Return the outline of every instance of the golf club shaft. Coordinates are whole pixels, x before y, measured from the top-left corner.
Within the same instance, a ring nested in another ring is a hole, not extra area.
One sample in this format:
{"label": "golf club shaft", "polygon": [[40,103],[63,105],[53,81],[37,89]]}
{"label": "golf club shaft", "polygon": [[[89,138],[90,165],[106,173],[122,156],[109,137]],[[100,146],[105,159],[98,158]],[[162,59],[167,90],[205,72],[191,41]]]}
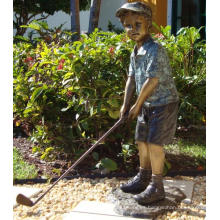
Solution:
{"label": "golf club shaft", "polygon": [[124,117],[122,117],[115,123],[113,127],[108,130],[98,141],[83,154],[72,166],[68,168],[68,170],[64,173],[54,182],[52,186],[43,193],[33,204],[34,205],[40,201],[56,184],[67,175],[70,171],[71,170],[77,166],[81,161],[83,161],[88,154],[101,142],[114,130],[122,123],[124,122],[126,118]]}

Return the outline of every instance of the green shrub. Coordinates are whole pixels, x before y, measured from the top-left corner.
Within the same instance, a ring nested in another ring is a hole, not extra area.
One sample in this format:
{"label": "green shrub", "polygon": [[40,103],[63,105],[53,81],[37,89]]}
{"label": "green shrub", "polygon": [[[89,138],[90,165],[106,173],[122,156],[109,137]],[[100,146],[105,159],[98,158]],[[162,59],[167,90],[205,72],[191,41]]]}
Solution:
{"label": "green shrub", "polygon": [[[124,88],[126,80],[130,54],[135,44],[124,35],[95,30],[90,36],[82,35],[80,41],[71,42],[69,38],[57,39],[46,43],[44,40],[33,44],[29,41],[14,43],[14,64],[13,68],[14,84],[14,119],[16,124],[22,125],[33,141],[37,142],[38,146],[34,147],[33,151],[40,151],[42,159],[53,160],[56,156],[56,151],[64,151],[77,156],[84,151],[104,132],[108,130],[119,116],[119,112],[123,99]],[[161,29],[163,35],[154,36],[168,49],[174,76],[181,99],[179,117],[179,123],[196,124],[202,124],[205,116],[205,43],[199,40],[199,30],[192,28],[183,28],[176,37],[170,34],[170,27]],[[120,132],[110,136],[107,143],[113,151],[115,146],[120,145],[128,131],[122,128]],[[129,133],[133,139],[134,129]]]}
{"label": "green shrub", "polygon": [[[34,128],[31,132],[32,140],[38,142],[40,146],[45,146],[42,157],[48,159],[49,153],[53,151],[51,147],[58,148],[76,154],[78,150],[83,147],[82,143],[87,146],[93,139],[97,139],[103,131],[107,130],[119,116],[119,112],[123,97],[123,90],[126,80],[126,71],[132,46],[132,42],[126,38],[124,34],[118,35],[112,33],[98,32],[97,30],[89,36],[82,35],[81,40],[73,43],[69,42],[61,46],[52,42],[49,45],[42,41],[35,47],[28,43],[20,43],[14,44],[14,117],[24,123],[28,123],[30,128]],[[121,134],[111,137],[112,141],[119,140],[122,136]]]}
{"label": "green shrub", "polygon": [[109,171],[113,171],[117,170],[117,163],[114,161],[108,158],[104,158],[102,159],[96,164],[96,168],[100,169],[104,169],[104,168],[108,170]]}
{"label": "green shrub", "polygon": [[173,74],[179,94],[180,98],[179,123],[186,125],[193,124],[201,125],[205,123],[206,105],[206,45],[204,41],[200,40],[200,29],[196,29],[195,27],[187,27],[181,28],[178,32],[176,37],[170,34],[170,25],[164,28],[162,27],[158,29],[162,32],[154,37],[167,49],[170,59],[171,65],[173,70]]}

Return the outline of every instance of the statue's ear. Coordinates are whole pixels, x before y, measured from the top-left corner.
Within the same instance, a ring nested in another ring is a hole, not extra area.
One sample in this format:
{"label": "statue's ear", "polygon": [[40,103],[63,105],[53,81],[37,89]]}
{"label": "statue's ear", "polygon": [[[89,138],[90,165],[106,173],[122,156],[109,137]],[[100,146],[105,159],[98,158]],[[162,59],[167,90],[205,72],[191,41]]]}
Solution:
{"label": "statue's ear", "polygon": [[124,20],[125,16],[122,16],[119,18],[121,23],[122,23],[123,26],[124,24]]}
{"label": "statue's ear", "polygon": [[152,19],[150,19],[152,18],[148,19],[148,27],[149,29],[152,28]]}

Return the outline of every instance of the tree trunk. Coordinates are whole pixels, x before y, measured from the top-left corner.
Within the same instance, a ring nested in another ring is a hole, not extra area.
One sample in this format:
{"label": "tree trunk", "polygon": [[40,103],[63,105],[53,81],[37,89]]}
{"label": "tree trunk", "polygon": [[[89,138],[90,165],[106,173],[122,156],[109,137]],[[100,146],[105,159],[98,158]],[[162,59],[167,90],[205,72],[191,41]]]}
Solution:
{"label": "tree trunk", "polygon": [[98,27],[99,17],[100,10],[101,4],[101,0],[92,0],[91,5],[90,12],[89,27],[88,33],[92,33],[94,30],[94,29]]}
{"label": "tree trunk", "polygon": [[27,25],[29,20],[28,17],[28,12],[25,6],[25,4],[23,1],[21,7],[21,12],[18,18],[18,14],[15,13],[16,21],[14,21],[14,23],[16,27],[17,30],[16,35],[17,37],[18,35],[23,36],[25,34],[26,30],[26,28],[19,27],[22,25]]}
{"label": "tree trunk", "polygon": [[70,0],[70,6],[71,22],[71,30],[72,32],[76,32],[78,34],[74,35],[74,40],[78,40],[80,37],[80,22],[79,11],[80,13],[79,6],[79,0]]}

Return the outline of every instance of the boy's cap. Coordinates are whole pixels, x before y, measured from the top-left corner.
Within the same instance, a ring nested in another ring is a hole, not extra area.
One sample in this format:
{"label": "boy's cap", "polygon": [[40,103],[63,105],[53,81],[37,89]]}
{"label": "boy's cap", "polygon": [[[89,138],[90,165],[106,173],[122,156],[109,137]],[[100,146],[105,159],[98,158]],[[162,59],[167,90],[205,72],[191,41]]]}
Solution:
{"label": "boy's cap", "polygon": [[126,3],[121,6],[116,12],[116,16],[119,17],[125,12],[128,11],[132,11],[143,14],[147,15],[147,17],[152,18],[152,11],[150,7],[143,3],[139,2],[133,2],[131,3]]}

